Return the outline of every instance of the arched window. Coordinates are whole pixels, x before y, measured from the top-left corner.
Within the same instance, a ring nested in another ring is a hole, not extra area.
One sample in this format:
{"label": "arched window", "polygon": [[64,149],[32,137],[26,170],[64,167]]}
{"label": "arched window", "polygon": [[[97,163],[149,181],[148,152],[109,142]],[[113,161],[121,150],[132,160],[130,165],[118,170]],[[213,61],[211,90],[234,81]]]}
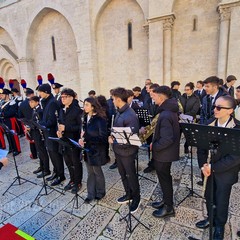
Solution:
{"label": "arched window", "polygon": [[132,24],[130,21],[128,24],[128,48],[129,50],[133,48],[132,43]]}
{"label": "arched window", "polygon": [[54,61],[56,61],[56,55],[55,42],[54,36],[51,37],[52,46],[53,60]]}
{"label": "arched window", "polygon": [[194,16],[193,19],[193,26],[192,30],[195,31],[197,31],[198,25],[198,21],[197,16]]}

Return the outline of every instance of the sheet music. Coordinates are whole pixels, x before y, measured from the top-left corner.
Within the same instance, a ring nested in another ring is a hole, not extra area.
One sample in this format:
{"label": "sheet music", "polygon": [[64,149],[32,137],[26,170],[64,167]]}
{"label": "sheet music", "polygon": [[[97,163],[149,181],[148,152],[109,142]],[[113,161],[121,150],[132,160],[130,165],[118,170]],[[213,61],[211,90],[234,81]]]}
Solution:
{"label": "sheet music", "polygon": [[139,147],[143,145],[142,144],[137,134],[132,134],[131,128],[129,127],[113,127],[112,130],[112,136],[114,137],[118,144],[128,144],[128,142],[126,138],[125,137],[124,132],[125,132],[129,141],[131,145],[134,145]]}
{"label": "sheet music", "polygon": [[0,149],[0,159],[1,159],[7,156],[8,155],[8,151],[6,150]]}

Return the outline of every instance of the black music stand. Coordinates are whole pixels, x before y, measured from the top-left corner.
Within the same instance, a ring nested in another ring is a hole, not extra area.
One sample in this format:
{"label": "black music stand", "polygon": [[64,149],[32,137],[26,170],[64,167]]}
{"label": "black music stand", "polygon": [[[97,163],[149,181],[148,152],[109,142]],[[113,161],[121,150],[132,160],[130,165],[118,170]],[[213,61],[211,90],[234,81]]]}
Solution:
{"label": "black music stand", "polygon": [[8,140],[9,144],[9,148],[12,149],[12,154],[14,162],[16,172],[17,176],[14,179],[14,180],[2,195],[6,195],[5,194],[13,185],[14,187],[15,182],[18,181],[18,185],[21,185],[21,181],[19,180],[24,180],[24,182],[22,183],[29,182],[33,184],[35,185],[37,184],[27,179],[23,178],[19,175],[18,167],[17,165],[15,156],[17,155],[18,150],[16,149],[14,149],[14,144],[11,143],[14,141],[14,136],[18,135],[14,132],[15,131],[9,129],[8,126],[1,122],[0,121],[0,126],[3,128]]}
{"label": "black music stand", "polygon": [[[61,191],[59,191],[59,190],[48,185],[45,179],[44,173],[44,169],[42,169],[42,175],[43,183],[42,187],[36,196],[34,200],[31,205],[31,208],[36,200],[37,200],[39,204],[39,200],[41,196],[48,195],[47,188],[49,188],[51,190],[57,191],[59,193],[63,195],[65,194]],[[44,130],[45,131],[48,129],[44,126],[43,126],[36,122],[32,120],[26,120],[25,118],[24,122],[32,128],[36,128],[44,134]],[[43,190],[44,188],[45,194],[41,194],[41,193]]]}
{"label": "black music stand", "polygon": [[[86,152],[90,151],[88,149],[84,148],[79,144],[77,142],[70,138],[65,137],[57,138],[49,137],[49,139],[54,141],[58,142],[59,145],[64,149],[65,147],[70,149],[73,158],[73,149],[75,148],[79,148],[81,150],[85,150]],[[80,199],[84,200],[78,193],[77,191],[71,201],[73,201],[72,209],[71,214],[72,216],[75,204],[76,202],[76,208],[74,209],[78,209],[78,198],[82,198]]]}
{"label": "black music stand", "polygon": [[[115,143],[113,144],[122,144],[139,146],[139,144],[141,145],[140,139],[135,137],[133,139],[132,136],[133,136],[132,132],[129,132],[129,128],[119,128],[122,130],[117,131],[116,128],[115,129],[114,126],[112,130],[115,135],[114,137],[115,139]],[[125,220],[127,224],[127,231],[130,233],[132,233],[137,226],[137,224],[133,229],[132,224],[132,217],[140,224],[148,230],[150,230],[150,228],[143,223],[132,214],[130,210],[130,198],[128,201],[128,213],[120,219],[120,221]],[[124,130],[125,129],[127,130]],[[137,173],[138,175],[138,172]]]}
{"label": "black music stand", "polygon": [[149,113],[149,111],[145,109],[139,108],[136,111],[136,113],[139,119],[140,126],[145,126],[150,125],[151,121]]}
{"label": "black music stand", "polygon": [[184,123],[180,123],[181,126],[190,146],[194,146],[203,149],[210,150],[211,158],[211,180],[210,184],[211,188],[211,209],[209,218],[210,224],[209,239],[212,240],[213,238],[213,213],[214,209],[213,194],[214,180],[213,175],[214,177],[213,167],[214,163],[213,160],[215,155],[219,152],[223,155],[230,154],[236,155],[240,155],[240,137],[239,139],[240,130],[238,129],[223,128],[221,127],[209,126],[193,124]]}

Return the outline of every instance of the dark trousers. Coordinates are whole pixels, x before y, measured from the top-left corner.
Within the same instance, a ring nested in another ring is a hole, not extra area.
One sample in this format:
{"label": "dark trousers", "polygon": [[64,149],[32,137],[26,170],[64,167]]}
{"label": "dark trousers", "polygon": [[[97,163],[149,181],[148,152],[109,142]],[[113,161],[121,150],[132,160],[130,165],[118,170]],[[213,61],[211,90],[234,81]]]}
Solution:
{"label": "dark trousers", "polygon": [[96,197],[100,198],[104,197],[106,193],[105,184],[105,178],[101,166],[95,166],[89,165],[89,164],[86,160],[86,164],[88,173],[87,185],[87,189],[88,195],[86,196],[90,199],[95,199]]}
{"label": "dark trousers", "polygon": [[82,162],[80,160],[80,150],[78,149],[67,149],[63,154],[64,159],[69,171],[70,177],[70,181],[75,183],[76,184],[81,184],[82,180],[83,172]]}
{"label": "dark trousers", "polygon": [[[208,155],[209,151],[205,149],[203,149],[197,148],[197,151],[198,165],[201,170],[201,166],[202,168],[204,164],[207,163]],[[202,180],[204,179],[204,175],[202,174],[202,170],[201,173]]]}
{"label": "dark trousers", "polygon": [[152,158],[151,157],[150,144],[152,143],[153,135],[152,135],[146,140],[147,144],[148,146],[149,144],[148,151],[149,160],[148,165],[149,167],[154,168],[154,163]]}
{"label": "dark trousers", "polygon": [[31,143],[30,141],[30,151],[31,153],[33,158],[37,158],[37,150],[35,144],[35,142]]}
{"label": "dark trousers", "polygon": [[40,133],[38,129],[33,129],[35,130],[31,130],[31,135],[34,140],[37,151],[40,161],[40,167],[46,172],[50,171],[49,164],[49,158],[47,150],[45,146],[44,141],[41,134]]}
{"label": "dark trousers", "polygon": [[173,189],[171,171],[171,167],[172,163],[170,162],[162,162],[154,161],[154,164],[159,181],[163,194],[163,200],[166,205],[170,207],[174,206],[173,205]]}
{"label": "dark trousers", "polygon": [[[222,226],[222,227],[226,224],[228,216],[228,212],[229,202],[232,186],[231,182],[227,184],[226,183],[222,181],[217,183],[215,179],[214,177],[213,196],[213,205],[215,205],[213,216],[215,226]],[[212,176],[209,176],[207,182],[205,194],[206,204],[208,215],[210,218],[211,208],[211,180]]]}
{"label": "dark trousers", "polygon": [[64,178],[64,169],[63,156],[57,151],[48,150],[49,155],[53,165],[54,169],[54,170],[56,173],[58,177],[63,178]]}
{"label": "dark trousers", "polygon": [[119,174],[121,175],[121,178],[126,194],[136,200],[140,199],[140,189],[139,185],[138,176],[136,170],[135,164],[136,154],[134,154],[127,156],[121,156],[117,154],[115,154],[116,157]]}

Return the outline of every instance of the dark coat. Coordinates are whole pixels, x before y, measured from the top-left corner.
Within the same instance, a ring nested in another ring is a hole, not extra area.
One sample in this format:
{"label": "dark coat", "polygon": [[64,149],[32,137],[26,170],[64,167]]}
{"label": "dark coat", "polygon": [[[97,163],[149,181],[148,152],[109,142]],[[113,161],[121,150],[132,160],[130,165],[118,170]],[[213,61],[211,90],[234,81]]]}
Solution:
{"label": "dark coat", "polygon": [[171,89],[172,91],[172,97],[176,99],[177,100],[179,100],[181,97],[181,92],[176,89]]}
{"label": "dark coat", "polygon": [[[115,120],[113,126],[116,127],[130,127],[132,131],[132,133],[138,133],[139,131],[139,121],[137,116],[133,109],[129,107],[130,106],[126,103],[121,109],[118,109],[118,112],[115,118]],[[113,149],[115,153],[121,156],[129,156],[137,153],[139,147],[131,145],[114,143],[113,145]]]}
{"label": "dark coat", "polygon": [[[219,152],[218,150],[218,153],[214,156],[212,165],[214,173],[214,177],[217,184],[229,184],[233,185],[234,183],[238,182],[238,174],[240,170],[240,156],[229,154],[224,155]],[[235,129],[240,129],[240,122],[234,118],[230,119],[235,122]],[[218,121],[214,122],[217,123],[217,122]]]}
{"label": "dark coat", "polygon": [[18,109],[18,117],[21,118],[32,119],[33,110],[30,106],[29,104],[29,100],[27,97],[20,105]]}
{"label": "dark coat", "polygon": [[210,96],[211,95],[207,95],[203,98],[202,105],[200,115],[200,124],[208,125],[210,123],[214,120],[214,108],[213,106],[218,98],[221,96],[229,95],[228,94],[223,88],[219,88],[219,91],[213,103],[211,103]]}
{"label": "dark coat", "polygon": [[59,106],[57,102],[54,98],[52,94],[47,98],[41,100],[42,108],[43,106],[43,111],[42,120],[39,121],[39,124],[45,126],[47,130],[45,131],[44,132],[45,144],[49,151],[58,151],[58,143],[52,140],[49,140],[48,137],[57,137],[57,133],[56,135],[57,129],[57,115],[59,110]]}
{"label": "dark coat", "polygon": [[223,86],[229,94],[231,96],[234,98],[234,88],[232,85],[230,88],[226,85],[228,84],[224,84]]}
{"label": "dark coat", "polygon": [[200,90],[195,90],[194,92],[195,96],[196,94],[199,98],[202,105],[202,102],[203,98],[207,95],[205,90],[204,88],[201,92],[200,94],[199,91]]}
{"label": "dark coat", "polygon": [[163,102],[159,107],[159,111],[160,115],[159,115],[152,142],[152,152],[154,161],[165,162],[171,162],[179,160],[180,135],[180,129],[178,119],[178,104],[175,98],[171,98],[173,99],[168,99]]}
{"label": "dark coat", "polygon": [[66,111],[62,108],[60,109],[59,114],[59,123],[65,125],[65,130],[63,134],[64,137],[70,138],[76,141],[78,141],[80,137],[82,125],[82,121],[81,118],[83,111],[79,108],[81,107],[77,106],[73,103],[66,109]]}
{"label": "dark coat", "polygon": [[84,156],[89,165],[96,166],[100,166],[106,164],[108,161],[107,156],[106,147],[108,143],[107,122],[108,121],[102,118],[97,115],[93,115],[89,121],[87,123],[87,116],[84,117],[84,135],[83,137],[86,143],[84,147],[88,149],[89,151]]}
{"label": "dark coat", "polygon": [[[9,101],[1,110],[0,116],[3,120],[4,118],[4,123],[6,124],[9,129],[15,129],[16,127],[17,122],[16,121],[17,107],[16,103]],[[13,118],[14,119],[14,123],[10,120]],[[4,105],[3,103],[2,107]]]}
{"label": "dark coat", "polygon": [[143,108],[149,111],[149,113],[152,117],[153,118],[158,112],[157,113],[158,107],[155,103],[152,102],[152,98],[149,98],[147,102],[144,104]]}
{"label": "dark coat", "polygon": [[183,113],[187,115],[189,115],[195,118],[199,110],[200,106],[200,102],[199,97],[194,94],[192,94],[189,98],[185,93],[181,96],[180,101],[181,103],[184,111]]}

